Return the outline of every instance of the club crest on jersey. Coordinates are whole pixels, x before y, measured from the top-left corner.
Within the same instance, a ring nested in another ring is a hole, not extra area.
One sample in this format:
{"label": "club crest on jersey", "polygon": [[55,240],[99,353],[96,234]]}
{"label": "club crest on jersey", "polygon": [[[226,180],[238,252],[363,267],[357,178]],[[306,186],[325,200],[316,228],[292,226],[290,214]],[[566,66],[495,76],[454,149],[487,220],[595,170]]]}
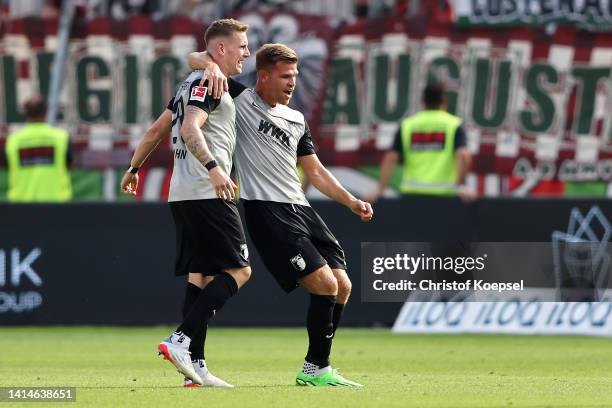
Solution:
{"label": "club crest on jersey", "polygon": [[299,271],[303,271],[305,269],[306,265],[305,261],[300,253],[290,259],[290,261],[294,268]]}
{"label": "club crest on jersey", "polygon": [[194,87],[193,87],[191,91],[190,100],[201,101],[199,102],[204,102],[207,92],[207,87],[196,86]]}
{"label": "club crest on jersey", "polygon": [[249,257],[249,253],[248,249],[247,244],[241,244],[240,247],[240,254],[242,258],[246,261],[248,261]]}

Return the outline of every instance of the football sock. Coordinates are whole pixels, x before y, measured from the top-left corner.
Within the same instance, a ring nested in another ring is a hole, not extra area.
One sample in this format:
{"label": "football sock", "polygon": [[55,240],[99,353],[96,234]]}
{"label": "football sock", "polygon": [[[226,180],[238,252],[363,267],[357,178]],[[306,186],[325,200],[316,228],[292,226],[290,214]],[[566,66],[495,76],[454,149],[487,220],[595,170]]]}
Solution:
{"label": "football sock", "polygon": [[[197,333],[192,337],[189,350],[191,354],[192,361],[204,359],[204,346],[206,338],[207,328],[206,324],[203,331]],[[182,317],[185,318],[200,294],[202,290],[195,284],[188,282],[187,284],[184,302],[182,310]]]}
{"label": "football sock", "polygon": [[331,367],[329,365],[325,367],[320,367],[314,364],[307,361],[305,361],[303,367],[302,372],[308,375],[315,376],[326,373],[331,371]]}
{"label": "football sock", "polygon": [[310,294],[311,299],[307,315],[307,328],[309,340],[309,345],[307,354],[305,360],[320,367],[325,367],[329,366],[329,357],[332,343],[333,333],[332,315],[336,297],[329,295],[320,295]]}
{"label": "football sock", "polygon": [[208,373],[208,370],[206,362],[204,359],[199,359],[191,361],[193,364],[199,366],[197,367],[203,371],[203,372]]}
{"label": "football sock", "polygon": [[191,339],[182,332],[178,330],[177,330],[167,339],[164,341],[168,341],[173,344],[177,346],[179,346],[183,348],[189,348],[191,340]]}
{"label": "football sock", "polygon": [[203,289],[187,314],[187,315],[177,330],[182,332],[191,338],[202,332],[207,324],[209,319],[213,316],[215,312],[221,309],[228,299],[237,293],[238,289],[237,283],[232,276],[225,272],[221,272]]}
{"label": "football sock", "polygon": [[333,310],[332,318],[333,330],[334,336],[339,324],[340,320],[345,307],[345,304],[335,303]]}

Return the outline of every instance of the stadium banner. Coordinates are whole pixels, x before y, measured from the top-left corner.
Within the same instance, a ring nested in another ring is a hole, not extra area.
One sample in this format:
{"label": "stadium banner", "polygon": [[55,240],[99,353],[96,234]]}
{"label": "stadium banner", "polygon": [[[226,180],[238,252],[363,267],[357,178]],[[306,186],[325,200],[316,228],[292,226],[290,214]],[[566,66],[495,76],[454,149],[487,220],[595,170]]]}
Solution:
{"label": "stadium banner", "polygon": [[[184,295],[185,279],[173,275],[175,247],[174,227],[168,205],[159,203],[73,203],[57,205],[18,205],[0,204],[0,325],[85,324],[143,325],[172,323],[180,320],[180,309]],[[376,204],[374,222],[363,223],[349,210],[333,202],[312,200],[311,204],[325,221],[343,247],[347,261],[347,271],[353,283],[353,296],[342,320],[348,326],[392,325],[402,307],[402,303],[373,303],[361,301],[362,283],[360,278],[361,242],[477,242],[550,242],[555,232],[563,233],[567,240],[609,242],[612,200],[532,199],[485,199],[468,205],[455,198],[414,197],[382,200]],[[240,326],[297,326],[303,324],[303,314],[308,297],[305,291],[297,290],[288,295],[281,290],[267,271],[252,244],[248,241],[253,276],[243,290],[216,315],[213,324]]]}
{"label": "stadium banner", "polygon": [[535,335],[584,335],[612,337],[612,299],[610,295],[598,302],[549,302],[541,300],[532,293],[527,297],[518,297],[512,300],[501,300],[494,302],[409,302],[405,303],[396,320],[392,330],[396,333],[493,333]]}
{"label": "stadium banner", "polygon": [[[139,325],[172,324],[180,321],[186,277],[174,277],[175,231],[168,205],[157,203],[103,204],[88,203],[84,204],[34,205],[0,205],[0,325]],[[246,326],[302,326],[304,309],[308,301],[308,292],[298,290],[289,295],[285,294],[266,270],[252,243],[248,240],[253,277],[245,288],[214,317],[213,325]],[[354,224],[359,222],[350,211],[336,209],[331,203],[312,203],[325,219],[339,221],[331,224],[339,238],[346,242],[345,249],[351,258],[350,267],[358,271],[358,248],[350,240]],[[356,301],[344,317],[345,324],[357,326],[391,325],[400,305],[375,305],[371,307]]]}
{"label": "stadium banner", "polygon": [[[384,33],[374,39],[352,33],[340,36],[331,67],[322,131],[326,161],[342,165],[377,164],[381,157],[375,153],[389,149],[400,120],[422,109],[421,94],[427,78],[436,78],[445,83],[447,90],[447,109],[462,118],[468,137],[468,147],[474,156],[475,188],[491,195],[507,194],[524,195],[531,192],[563,193],[565,182],[600,182],[606,187],[612,180],[612,118],[607,113],[612,102],[612,43],[602,34],[591,35],[588,43],[579,41],[580,35],[567,32],[548,38],[527,29],[522,33],[511,31],[495,34],[493,30],[480,30],[466,36],[449,29],[439,29],[416,39],[403,32]],[[607,194],[605,188],[599,194]]]}
{"label": "stadium banner", "polygon": [[[178,85],[190,72],[186,64],[187,53],[203,49],[204,27],[189,18],[172,17],[162,22],[153,22],[147,17],[139,17],[119,22],[100,17],[80,28],[81,32],[74,33],[69,49],[60,101],[59,125],[68,129],[78,150],[83,147],[91,151],[118,151],[106,162],[96,163],[96,154],[91,154],[76,165],[90,167],[116,167],[119,162],[126,159],[122,149],[134,148],[148,126],[166,107],[169,99],[174,96]],[[286,13],[250,13],[238,16],[251,26],[248,35],[253,56],[245,61],[243,74],[236,78],[251,87],[255,84],[255,52],[262,44],[270,42],[283,42],[297,51],[300,58],[300,77],[290,106],[302,110],[315,132],[318,128],[325,91],[329,55],[336,33],[328,18]],[[27,27],[31,21],[15,20],[0,40],[0,117],[4,119],[0,128],[0,139],[24,123],[25,119],[21,106],[30,94],[37,92],[47,96],[50,84],[51,68],[54,52],[47,39],[55,35],[53,26],[41,23],[41,30],[33,32]],[[169,156],[164,163],[172,162]]]}
{"label": "stadium banner", "polygon": [[580,1],[576,0],[561,0],[534,2],[517,0],[497,1],[475,0],[451,0],[456,23],[461,26],[481,25],[492,26],[521,25],[568,24],[595,31],[612,31],[612,2],[608,0]]}
{"label": "stadium banner", "polygon": [[[401,119],[421,109],[420,95],[427,78],[434,77],[444,82],[447,88],[447,109],[463,118],[468,137],[468,146],[476,161],[467,183],[486,196],[579,193],[582,185],[592,195],[612,194],[612,117],[607,114],[612,103],[612,38],[606,33],[590,33],[564,26],[550,36],[537,29],[463,29],[432,24],[423,29],[397,18],[379,23],[349,24],[335,30],[326,19],[290,14],[248,14],[237,16],[249,22],[251,49],[267,41],[284,41],[297,50],[300,56],[300,79],[292,105],[306,112],[324,164],[361,169],[378,163],[384,151],[389,148]],[[60,125],[69,129],[75,149],[74,167],[86,169],[123,168],[148,125],[165,107],[179,81],[186,75],[185,55],[201,47],[203,29],[191,20],[175,17],[156,25],[144,17],[115,23],[100,17],[79,28],[70,47],[61,99]],[[31,21],[14,21],[0,40],[0,140],[25,122],[20,105],[32,92],[48,93],[52,60],[54,27],[44,22],[40,30],[30,31]],[[169,144],[162,144],[147,165],[169,167]],[[250,58],[241,79],[252,84],[254,58]],[[155,177],[166,181],[167,174]]]}

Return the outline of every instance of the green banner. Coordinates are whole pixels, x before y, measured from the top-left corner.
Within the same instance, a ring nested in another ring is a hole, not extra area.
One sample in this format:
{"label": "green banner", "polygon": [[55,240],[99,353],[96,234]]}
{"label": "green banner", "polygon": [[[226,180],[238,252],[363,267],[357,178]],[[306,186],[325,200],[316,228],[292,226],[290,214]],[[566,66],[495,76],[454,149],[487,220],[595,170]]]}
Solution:
{"label": "green banner", "polygon": [[467,26],[475,25],[482,26],[488,26],[541,25],[550,23],[572,25],[595,31],[612,31],[612,1],[608,0],[544,0],[540,1],[520,0],[452,0],[454,14],[458,25]]}

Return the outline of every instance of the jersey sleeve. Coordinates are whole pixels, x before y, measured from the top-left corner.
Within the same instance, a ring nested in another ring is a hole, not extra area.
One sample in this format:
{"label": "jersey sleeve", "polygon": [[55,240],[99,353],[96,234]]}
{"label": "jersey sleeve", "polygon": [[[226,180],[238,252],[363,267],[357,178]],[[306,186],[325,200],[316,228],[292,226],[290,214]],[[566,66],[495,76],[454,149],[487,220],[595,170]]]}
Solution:
{"label": "jersey sleeve", "polygon": [[310,129],[307,123],[305,121],[305,129],[304,133],[300,139],[298,143],[297,150],[297,156],[304,156],[308,155],[315,154],[315,150]]}
{"label": "jersey sleeve", "polygon": [[197,107],[203,110],[209,114],[213,111],[218,107],[220,103],[220,99],[215,99],[208,95],[208,81],[204,82],[204,86],[199,86],[200,79],[198,78],[192,82],[190,87],[188,100],[187,105]]}
{"label": "jersey sleeve", "polygon": [[467,146],[466,137],[465,132],[462,126],[459,126],[456,131],[454,141],[454,150]]}
{"label": "jersey sleeve", "polygon": [[247,87],[243,84],[242,83],[231,78],[228,79],[228,83],[229,91],[230,95],[233,99],[239,96]]}
{"label": "jersey sleeve", "polygon": [[169,101],[166,107],[166,109],[168,109],[174,112],[174,97],[172,97]]}

